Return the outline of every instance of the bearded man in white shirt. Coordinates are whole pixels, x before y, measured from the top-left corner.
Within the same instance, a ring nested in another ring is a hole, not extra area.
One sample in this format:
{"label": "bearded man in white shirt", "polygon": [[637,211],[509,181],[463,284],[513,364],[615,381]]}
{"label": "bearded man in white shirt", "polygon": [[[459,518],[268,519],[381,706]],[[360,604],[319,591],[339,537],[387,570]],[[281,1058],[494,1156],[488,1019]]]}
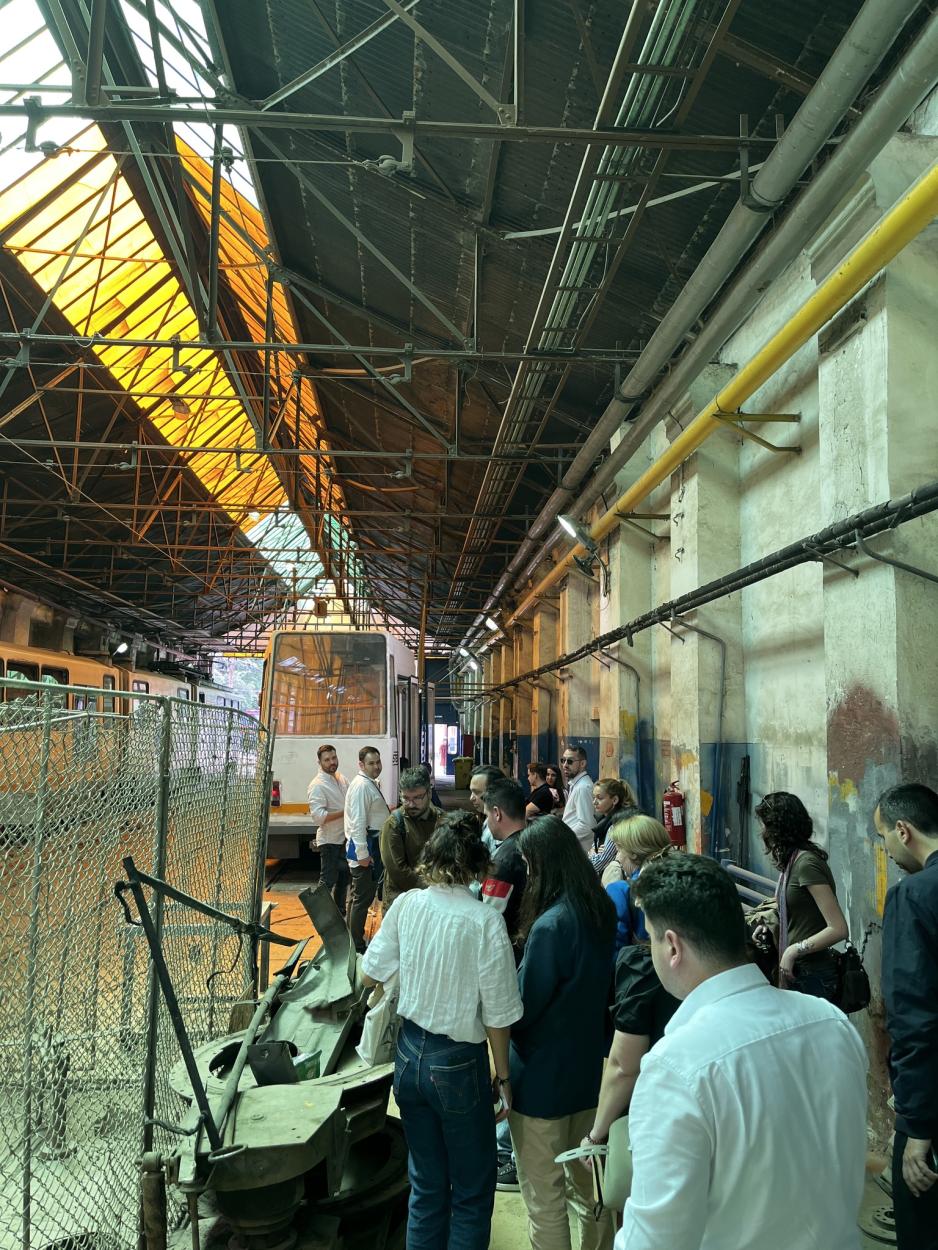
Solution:
{"label": "bearded man in white shirt", "polygon": [[324,743],[316,750],[320,769],[310,782],[308,789],[308,803],[311,816],[317,828],[316,844],[320,857],[320,880],[330,891],[338,909],[344,918],[349,880],[349,869],[345,854],[344,806],[349,783],[338,769],[338,755],[334,746]]}
{"label": "bearded man in white shirt", "polygon": [[376,781],[382,769],[380,751],[374,746],[365,746],[359,752],[359,772],[349,785],[344,807],[344,822],[347,858],[351,877],[351,894],[348,913],[348,927],[356,950],[363,954],[366,948],[364,930],[369,907],[374,899],[378,882],[376,859],[380,854],[378,841],[381,829],[390,814],[390,809]]}
{"label": "bearded man in white shirt", "polygon": [[839,1010],[822,999],[772,987],[747,959],[745,923],[734,882],[714,860],[676,853],[648,865],[632,888],[636,903],[643,909],[656,971],[665,989],[682,1003],[643,1062],[630,1105],[629,1126],[633,1151],[633,1180],[615,1250],[859,1250],[858,1212],[863,1188],[866,1144],[866,1053],[856,1030]]}
{"label": "bearded man in white shirt", "polygon": [[561,760],[561,767],[567,786],[567,797],[562,816],[564,823],[573,830],[587,854],[593,849],[593,838],[595,819],[593,804],[593,781],[587,770],[587,759],[585,750],[579,746],[568,746],[564,750]]}

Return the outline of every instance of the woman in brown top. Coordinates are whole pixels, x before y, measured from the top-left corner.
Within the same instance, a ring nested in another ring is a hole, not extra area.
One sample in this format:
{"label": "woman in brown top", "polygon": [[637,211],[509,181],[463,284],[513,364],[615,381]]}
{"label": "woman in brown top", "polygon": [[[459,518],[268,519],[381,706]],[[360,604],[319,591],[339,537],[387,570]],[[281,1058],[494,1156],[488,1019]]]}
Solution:
{"label": "woman in brown top", "polygon": [[765,847],[780,872],[778,891],[780,922],[779,945],[779,985],[833,1001],[838,991],[838,965],[832,947],[848,937],[848,926],[836,896],[835,884],[826,852],[812,841],[813,823],[800,798],[787,792],[775,792],[766,795],[754,811],[762,826],[761,832]]}

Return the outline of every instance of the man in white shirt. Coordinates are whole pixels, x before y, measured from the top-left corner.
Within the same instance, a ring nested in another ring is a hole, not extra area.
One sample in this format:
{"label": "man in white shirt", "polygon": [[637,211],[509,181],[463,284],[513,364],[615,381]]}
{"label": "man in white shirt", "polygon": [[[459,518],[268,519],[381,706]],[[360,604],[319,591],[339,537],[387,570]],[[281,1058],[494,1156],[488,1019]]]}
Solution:
{"label": "man in white shirt", "polygon": [[866,1144],[866,1053],[856,1030],[839,1010],[822,999],[772,987],[747,959],[745,926],[734,882],[716,862],[696,855],[674,854],[647,865],[632,890],[650,933],[652,960],[664,988],[682,1003],[643,1062],[630,1105],[629,1126],[633,1152],[633,1180],[615,1250],[859,1250],[858,1213],[863,1187]]}
{"label": "man in white shirt", "polygon": [[567,786],[567,796],[562,818],[565,824],[573,830],[587,854],[592,850],[595,815],[593,805],[593,781],[587,770],[586,751],[580,746],[567,746],[564,751],[561,760],[561,766]]}
{"label": "man in white shirt", "polygon": [[320,857],[320,881],[328,887],[339,911],[344,917],[349,879],[349,869],[345,854],[344,808],[349,783],[338,770],[338,756],[334,745],[323,744],[316,750],[320,769],[308,785],[308,803],[311,816],[317,828],[316,844]]}
{"label": "man in white shirt", "polygon": [[348,915],[348,928],[357,951],[362,954],[366,948],[364,933],[366,918],[380,879],[380,864],[378,842],[380,831],[391,811],[377,784],[382,768],[380,753],[376,747],[366,746],[359,751],[359,772],[349,785],[344,804],[344,825],[346,841],[346,853],[351,877],[351,893]]}

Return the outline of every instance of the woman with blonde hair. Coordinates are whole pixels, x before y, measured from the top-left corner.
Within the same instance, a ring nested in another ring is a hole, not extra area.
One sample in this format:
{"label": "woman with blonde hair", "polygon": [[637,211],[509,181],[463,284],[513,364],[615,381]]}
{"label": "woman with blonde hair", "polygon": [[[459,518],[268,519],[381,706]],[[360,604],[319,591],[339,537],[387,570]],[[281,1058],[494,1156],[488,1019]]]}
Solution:
{"label": "woman with blonde hair", "polygon": [[589,855],[590,861],[601,878],[605,870],[616,858],[616,847],[610,835],[611,826],[625,817],[639,812],[636,796],[629,783],[617,778],[602,778],[593,785],[594,826],[593,835],[593,849]]}
{"label": "woman with blonde hair", "polygon": [[667,831],[659,821],[641,812],[614,823],[610,831],[610,836],[616,848],[616,860],[623,873],[623,879],[606,885],[606,889],[616,908],[617,920],[616,951],[637,940],[648,941],[643,914],[631,900],[631,888],[646,863],[671,851],[671,844]]}

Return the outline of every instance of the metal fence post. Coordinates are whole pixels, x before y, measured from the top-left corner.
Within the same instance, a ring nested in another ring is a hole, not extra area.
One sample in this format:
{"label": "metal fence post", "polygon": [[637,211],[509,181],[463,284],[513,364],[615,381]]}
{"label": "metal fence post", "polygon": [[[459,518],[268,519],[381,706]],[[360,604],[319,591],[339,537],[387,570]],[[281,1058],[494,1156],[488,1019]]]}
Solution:
{"label": "metal fence post", "polygon": [[39,775],[37,780],[34,824],[26,978],[24,1082],[24,1133],[22,1191],[22,1250],[29,1250],[31,1234],[31,1193],[33,1138],[33,1056],[35,1043],[36,993],[40,939],[39,926],[39,907],[42,885],[45,826],[51,748],[52,692],[47,690],[43,694],[43,720]]}
{"label": "metal fence post", "polygon": [[[158,786],[156,798],[154,847],[153,852],[153,875],[161,878],[165,877],[166,868],[170,799],[170,768],[172,737],[171,704],[169,698],[161,697],[158,702],[162,719],[160,737]],[[155,964],[151,959],[149,966],[146,1035],[146,1050],[143,1106],[144,1124],[142,1150],[147,1153],[153,1149],[153,1128],[152,1119],[155,1113],[160,992]],[[162,937],[164,904],[162,896],[158,894],[154,900],[153,920],[157,938]]]}
{"label": "metal fence post", "polygon": [[[260,796],[259,811],[259,819],[255,852],[255,878],[252,896],[253,900],[251,921],[259,924],[262,911],[266,861],[267,831],[269,816],[269,806],[272,784],[274,730],[267,731],[264,737],[264,760],[261,772],[263,789]],[[255,999],[259,994],[259,982],[258,949],[255,943],[255,957],[252,961],[252,975]]]}
{"label": "metal fence post", "polygon": [[[211,903],[217,907],[222,907],[221,889],[223,877],[225,842],[227,831],[232,781],[231,756],[234,711],[229,709],[226,714],[227,724],[223,771],[224,784],[218,832],[218,842],[214,888]],[[219,936],[218,924],[213,925],[211,968],[216,969],[218,958]],[[216,997],[213,991],[209,1000],[208,1030],[210,1034],[214,1032],[215,1020]]]}

